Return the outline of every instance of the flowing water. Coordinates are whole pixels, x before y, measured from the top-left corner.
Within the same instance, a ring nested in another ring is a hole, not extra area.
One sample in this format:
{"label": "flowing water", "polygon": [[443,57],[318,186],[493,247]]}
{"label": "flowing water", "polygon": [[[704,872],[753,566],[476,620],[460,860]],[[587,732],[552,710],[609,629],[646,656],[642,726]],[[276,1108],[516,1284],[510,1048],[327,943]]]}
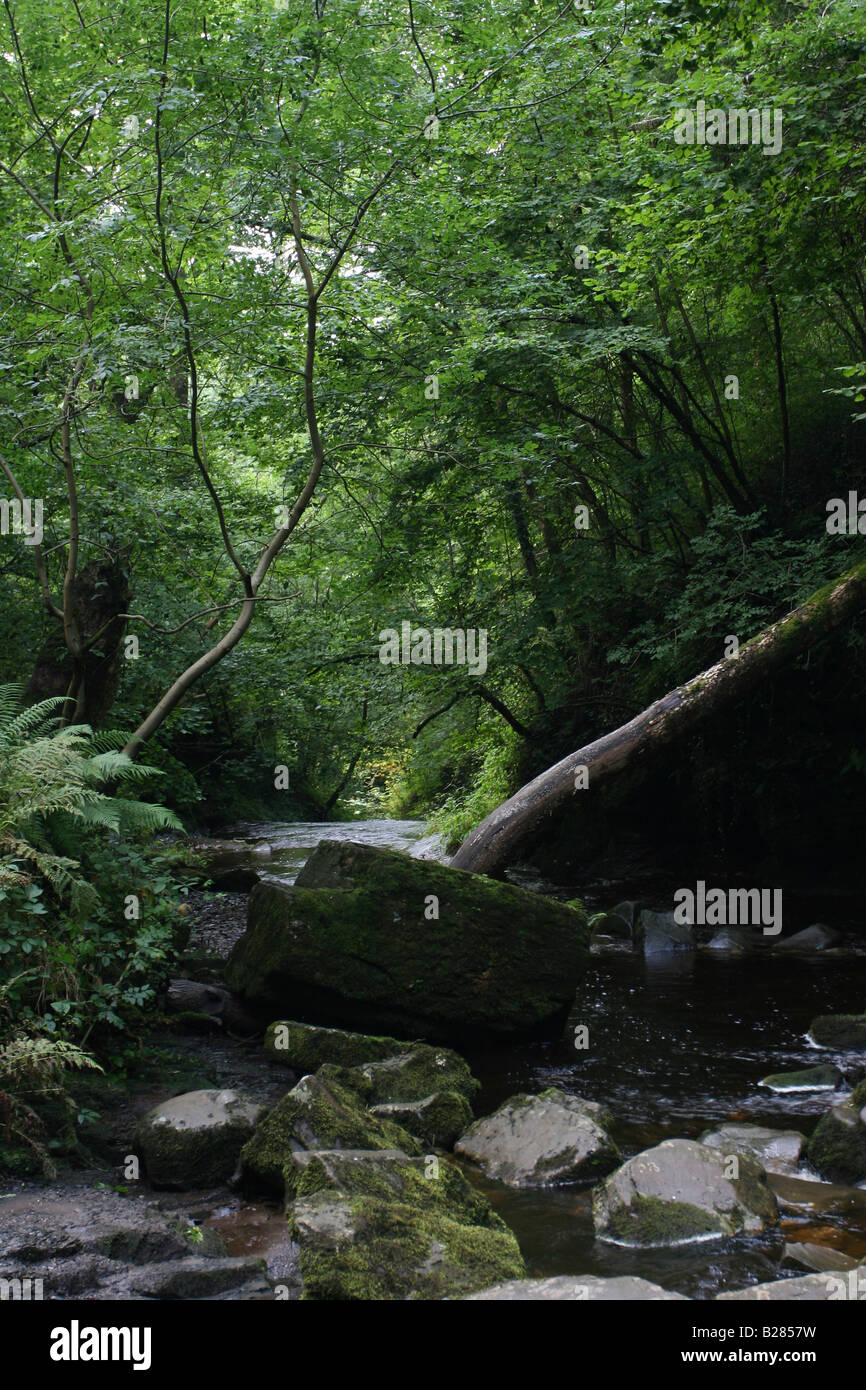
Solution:
{"label": "flowing water", "polygon": [[[672,1137],[698,1138],[705,1129],[731,1120],[809,1132],[830,1103],[827,1093],[778,1095],[758,1086],[761,1076],[832,1059],[805,1041],[806,1026],[818,1013],[863,1011],[865,954],[857,949],[830,957],[732,956],[701,950],[658,961],[622,950],[593,956],[563,1037],[559,1042],[505,1045],[465,1054],[483,1087],[475,1113],[487,1113],[512,1094],[554,1086],[608,1106],[615,1118],[614,1136],[626,1156]],[[784,1245],[806,1240],[866,1257],[866,1190],[797,1186],[787,1179],[773,1180],[782,1208],[781,1225],[769,1236],[638,1252],[594,1240],[588,1186],[514,1190],[466,1170],[518,1236],[530,1274],[637,1274],[697,1298],[779,1276]],[[344,823],[258,824],[238,827],[238,833],[260,845],[251,858],[261,875],[290,882],[319,839],[353,840],[433,858],[442,857],[442,845],[421,822],[373,820]],[[577,1051],[574,1042],[577,1025],[589,1028],[589,1048]],[[624,894],[611,884],[605,898],[608,905]],[[858,1059],[839,1057],[841,1067],[856,1068]],[[558,897],[572,894],[534,881]]]}

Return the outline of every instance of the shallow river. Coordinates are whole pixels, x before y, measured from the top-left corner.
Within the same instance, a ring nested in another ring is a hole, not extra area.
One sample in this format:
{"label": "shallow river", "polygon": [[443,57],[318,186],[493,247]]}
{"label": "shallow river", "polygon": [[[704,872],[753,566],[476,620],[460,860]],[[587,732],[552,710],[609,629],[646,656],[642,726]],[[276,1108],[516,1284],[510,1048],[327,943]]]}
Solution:
{"label": "shallow river", "polygon": [[[862,953],[810,958],[730,956],[701,950],[655,964],[632,952],[594,955],[563,1039],[556,1043],[519,1044],[465,1053],[484,1087],[475,1112],[486,1113],[511,1094],[553,1086],[607,1105],[616,1117],[615,1137],[627,1155],[670,1137],[697,1138],[707,1128],[732,1119],[809,1133],[830,1102],[825,1094],[778,1096],[756,1084],[763,1075],[831,1059],[805,1042],[806,1027],[817,1013],[863,1011],[866,958]],[[639,1253],[594,1240],[587,1187],[515,1190],[471,1174],[518,1236],[531,1274],[637,1274],[697,1298],[777,1275],[784,1244],[806,1240],[866,1257],[866,1190],[823,1188],[824,1201],[809,1211],[801,1206],[783,1210],[780,1228],[770,1236]],[[237,827],[237,833],[270,845],[271,853],[254,861],[261,874],[292,881],[311,849],[322,838],[337,838],[402,849],[427,857],[440,857],[442,847],[421,822],[381,820],[334,824],[257,824]],[[589,1049],[576,1052],[572,1039],[579,1023],[589,1027]]]}

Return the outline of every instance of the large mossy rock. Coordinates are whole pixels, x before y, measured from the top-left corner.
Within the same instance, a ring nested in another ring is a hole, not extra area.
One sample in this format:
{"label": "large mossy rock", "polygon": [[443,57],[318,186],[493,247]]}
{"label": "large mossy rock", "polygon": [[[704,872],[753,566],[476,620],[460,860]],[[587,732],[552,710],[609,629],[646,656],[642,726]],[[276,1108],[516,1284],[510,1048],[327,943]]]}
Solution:
{"label": "large mossy rock", "polygon": [[538,1095],[519,1095],[511,1098],[492,1114],[474,1123],[459,1139],[455,1151],[477,1163],[487,1175],[514,1186],[540,1186],[601,1176],[620,1163],[621,1155],[607,1132],[610,1117],[602,1106],[568,1094],[558,1089],[550,1089]]}
{"label": "large mossy rock", "polygon": [[415,1156],[421,1152],[419,1143],[409,1132],[397,1124],[374,1116],[367,1109],[371,1084],[356,1073],[326,1064],[314,1075],[303,1077],[264,1118],[240,1153],[244,1177],[254,1185],[281,1192],[286,1189],[286,1173],[295,1152],[339,1149],[368,1150],[391,1149]]}
{"label": "large mossy rock", "polygon": [[290,1233],[298,1248],[304,1300],[368,1301],[461,1298],[475,1290],[520,1277],[526,1272],[516,1239],[481,1195],[473,1190],[456,1166],[443,1159],[412,1159],[399,1152],[343,1152],[295,1154],[287,1183],[296,1196],[289,1210]]}
{"label": "large mossy rock", "polygon": [[810,1138],[806,1153],[809,1163],[824,1177],[834,1182],[856,1184],[866,1180],[866,1082],[862,1082],[846,1101],[833,1107],[819,1122]]}
{"label": "large mossy rock", "polygon": [[628,1160],[593,1192],[593,1216],[597,1237],[608,1242],[636,1247],[675,1245],[737,1234],[758,1232],[777,1219],[777,1204],[767,1185],[765,1170],[752,1156],[744,1153],[735,1154],[737,1177],[728,1176],[732,1170],[731,1157],[692,1140],[668,1140]]}
{"label": "large mossy rock", "polygon": [[247,932],[230,954],[225,973],[230,987],[260,1011],[362,1027],[378,1032],[384,1027],[406,1037],[456,1042],[514,1036],[543,1036],[561,1028],[589,958],[587,921],[583,911],[509,885],[395,852],[347,842],[320,842],[291,888],[271,881],[260,883],[250,897]]}
{"label": "large mossy rock", "polygon": [[292,1020],[278,1020],[270,1024],[265,1032],[264,1045],[266,1054],[271,1058],[302,1074],[314,1073],[321,1065],[329,1063],[345,1067],[352,1067],[362,1063],[391,1057],[405,1050],[406,1043],[390,1037],[365,1034],[309,1024]]}
{"label": "large mossy rock", "polygon": [[143,1159],[148,1179],[154,1187],[181,1189],[210,1186],[229,1179],[235,1170],[240,1152],[265,1113],[265,1107],[230,1090],[201,1090],[184,1094],[155,1106],[137,1124],[134,1137],[134,1148]]}

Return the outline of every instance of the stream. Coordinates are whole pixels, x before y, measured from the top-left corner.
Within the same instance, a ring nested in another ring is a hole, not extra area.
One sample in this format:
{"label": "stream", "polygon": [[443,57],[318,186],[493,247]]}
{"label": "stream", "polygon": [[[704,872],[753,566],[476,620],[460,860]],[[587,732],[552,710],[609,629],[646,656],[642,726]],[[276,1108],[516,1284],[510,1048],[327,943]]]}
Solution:
{"label": "stream", "polygon": [[[626,1156],[673,1137],[697,1138],[709,1127],[736,1120],[809,1134],[830,1103],[826,1093],[779,1095],[757,1086],[762,1075],[812,1064],[820,1057],[804,1037],[811,1018],[822,1013],[863,1011],[863,937],[829,957],[730,956],[704,950],[647,960],[638,952],[616,950],[594,955],[563,1037],[559,1042],[510,1045],[464,1052],[483,1089],[475,1105],[476,1114],[488,1113],[512,1094],[554,1086],[608,1106],[615,1118],[614,1136]],[[515,1189],[487,1179],[466,1164],[464,1169],[517,1235],[531,1276],[586,1273],[602,1275],[635,1274],[692,1297],[707,1298],[719,1291],[806,1270],[788,1264],[780,1271],[785,1246],[805,1241],[838,1249],[858,1259],[866,1256],[866,1190],[832,1187],[798,1189],[796,1179],[771,1178],[783,1212],[779,1227],[768,1235],[715,1243],[637,1251],[595,1241],[587,1186]],[[320,839],[353,840],[429,858],[444,857],[441,842],[418,821],[365,820],[347,823],[242,824],[232,832],[254,844],[248,861],[261,875],[292,883],[309,852]],[[607,884],[603,891],[583,895],[593,910],[625,896],[621,885]],[[515,873],[515,881],[564,899],[576,892]],[[578,1024],[589,1028],[589,1048],[577,1052],[572,1041]],[[817,1181],[805,1168],[798,1176]]]}

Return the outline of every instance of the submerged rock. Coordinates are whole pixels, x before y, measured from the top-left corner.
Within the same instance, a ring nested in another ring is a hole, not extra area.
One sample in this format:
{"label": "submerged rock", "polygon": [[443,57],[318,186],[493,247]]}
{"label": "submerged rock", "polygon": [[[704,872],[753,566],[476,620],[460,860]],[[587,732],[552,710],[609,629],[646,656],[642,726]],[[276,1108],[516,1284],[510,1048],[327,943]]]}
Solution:
{"label": "submerged rock", "polygon": [[586,1275],[582,1276],[561,1276],[544,1279],[531,1279],[511,1281],[468,1296],[469,1300],[486,1301],[550,1301],[557,1300],[582,1301],[688,1301],[684,1295],[669,1291],[642,1278],[632,1276],[604,1277]]}
{"label": "submerged rock", "polygon": [[456,1152],[478,1163],[487,1175],[514,1186],[538,1186],[596,1176],[609,1172],[619,1162],[620,1154],[605,1128],[611,1119],[602,1106],[586,1101],[557,1089],[549,1089],[538,1095],[518,1095],[508,1100],[491,1115],[476,1122],[462,1135],[455,1146]]}
{"label": "submerged rock", "polygon": [[731,1170],[730,1159],[711,1148],[691,1140],[667,1140],[627,1161],[593,1192],[593,1217],[597,1236],[604,1241],[632,1246],[665,1246],[760,1230],[777,1219],[776,1200],[766,1184],[765,1169],[750,1154],[737,1154],[738,1177],[727,1176]]}
{"label": "submerged rock", "polygon": [[707,944],[707,949],[732,954],[742,954],[752,949],[754,945],[754,939],[746,928],[727,927],[722,929],[713,936]]}
{"label": "submerged rock", "polygon": [[635,940],[647,956],[682,951],[693,951],[695,946],[693,926],[675,921],[673,912],[655,912],[645,909],[639,914],[635,930]]}
{"label": "submerged rock", "polygon": [[305,1300],[401,1300],[458,1298],[485,1286],[520,1277],[525,1271],[516,1239],[482,1196],[474,1191],[455,1165],[439,1158],[411,1159],[402,1153],[350,1153],[344,1152],[294,1155],[291,1187],[296,1196],[289,1210],[290,1231],[299,1248],[299,1264]]}
{"label": "submerged rock", "polygon": [[179,1096],[158,1105],[146,1114],[136,1127],[134,1141],[136,1151],[143,1159],[148,1179],[153,1186],[171,1188],[205,1187],[230,1178],[236,1167],[240,1151],[265,1113],[265,1108],[231,1090],[199,1090]]}
{"label": "submerged rock", "polygon": [[809,1027],[808,1036],[818,1046],[843,1050],[866,1051],[866,1013],[858,1015],[844,1014],[819,1016],[812,1021]]}
{"label": "submerged rock", "polygon": [[748,1153],[758,1160],[768,1172],[791,1174],[795,1172],[806,1144],[806,1136],[798,1131],[790,1130],[778,1130],[750,1124],[727,1124],[702,1135],[700,1142],[727,1154]]}
{"label": "submerged rock", "polygon": [[830,1063],[796,1071],[771,1074],[761,1079],[758,1084],[777,1093],[800,1092],[813,1092],[837,1089],[842,1080],[842,1072]]}
{"label": "submerged rock", "polygon": [[810,1138],[807,1150],[807,1159],[821,1175],[835,1182],[856,1184],[866,1179],[866,1082],[862,1082],[848,1099],[833,1107],[819,1122]]}
{"label": "submerged rock", "polygon": [[542,1035],[561,1027],[589,958],[585,913],[511,885],[396,853],[350,842],[321,842],[309,858],[292,889],[275,882],[261,882],[250,896],[248,930],[229,956],[226,971],[227,984],[258,1009],[323,1018],[357,1026],[385,1027],[410,1037],[424,1036],[439,1041]]}
{"label": "submerged rock", "polygon": [[811,953],[823,951],[836,945],[841,938],[841,934],[834,929],[824,924],[814,924],[788,937],[775,943],[775,950],[783,951]]}

